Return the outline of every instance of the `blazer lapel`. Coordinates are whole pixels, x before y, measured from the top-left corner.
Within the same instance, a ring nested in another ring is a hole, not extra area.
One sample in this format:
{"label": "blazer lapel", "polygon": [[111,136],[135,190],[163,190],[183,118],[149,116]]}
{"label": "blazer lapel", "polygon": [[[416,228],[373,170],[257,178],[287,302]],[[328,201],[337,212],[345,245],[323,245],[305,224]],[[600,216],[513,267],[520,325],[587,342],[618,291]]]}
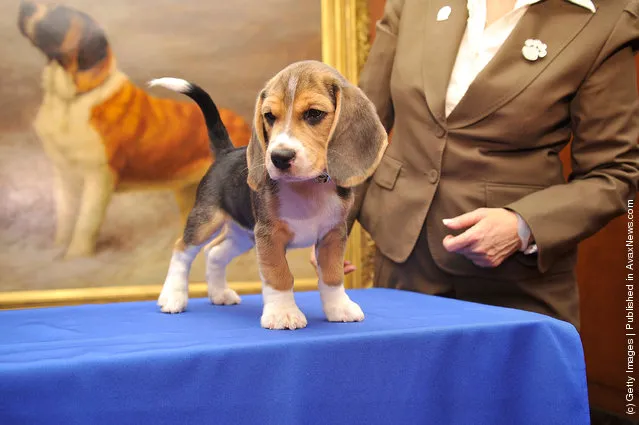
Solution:
{"label": "blazer lapel", "polygon": [[[465,31],[468,14],[466,0],[432,0],[425,2],[424,6],[426,10],[422,27],[424,32],[422,40],[424,44],[422,66],[423,85],[427,104],[434,117],[441,126],[445,127],[445,103],[447,88],[459,47]],[[451,8],[447,19],[438,21],[438,14],[445,7]]]}
{"label": "blazer lapel", "polygon": [[[566,1],[544,1],[531,5],[495,56],[479,74],[470,86],[462,99],[448,117],[448,127],[459,128],[473,124],[495,111],[521,92],[536,78],[580,31],[593,15],[589,10],[572,4]],[[534,61],[526,60],[521,51],[527,39],[537,39],[547,45],[547,55]]]}

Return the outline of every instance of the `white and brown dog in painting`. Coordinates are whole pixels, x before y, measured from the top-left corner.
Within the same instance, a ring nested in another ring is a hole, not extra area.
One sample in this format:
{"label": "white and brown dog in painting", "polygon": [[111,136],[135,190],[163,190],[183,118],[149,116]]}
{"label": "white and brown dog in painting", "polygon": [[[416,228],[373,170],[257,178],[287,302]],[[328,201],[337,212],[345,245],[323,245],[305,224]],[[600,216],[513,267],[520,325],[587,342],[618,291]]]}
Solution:
{"label": "white and brown dog in painting", "polygon": [[186,94],[199,104],[206,118],[217,159],[199,184],[195,205],[189,216],[182,238],[177,241],[164,285],[158,301],[163,312],[178,313],[186,310],[188,299],[188,280],[191,264],[198,253],[204,248],[207,256],[207,277],[209,297],[213,304],[235,304],[241,302],[238,294],[227,286],[225,269],[231,260],[255,246],[263,288],[263,307],[261,326],[271,329],[297,329],[307,326],[307,319],[295,303],[293,289],[294,279],[286,260],[286,249],[315,246],[318,265],[319,289],[324,311],[329,321],[351,322],[364,320],[364,312],[350,299],[344,288],[344,258],[348,232],[348,219],[354,196],[352,188],[370,177],[381,160],[387,144],[387,135],[372,104],[360,89],[350,83],[334,69],[320,62],[304,61],[289,65],[271,79],[257,97],[252,137],[247,148],[234,148],[213,101],[201,88],[184,80],[165,78],[152,81],[152,85],[160,85]]}
{"label": "white and brown dog in painting", "polygon": [[[168,189],[173,191],[184,220],[193,206],[197,184],[214,160],[214,154],[209,148],[209,139],[202,114],[193,102],[156,98],[134,85],[124,73],[119,70],[104,32],[90,16],[67,6],[42,4],[23,1],[20,5],[18,24],[20,31],[45,55],[47,62],[42,74],[43,99],[34,123],[35,130],[53,167],[55,200],[57,220],[55,242],[65,247],[65,258],[92,255],[108,204],[114,192],[131,190]],[[246,146],[250,137],[250,127],[240,116],[229,110],[220,109],[220,115],[238,146]]]}

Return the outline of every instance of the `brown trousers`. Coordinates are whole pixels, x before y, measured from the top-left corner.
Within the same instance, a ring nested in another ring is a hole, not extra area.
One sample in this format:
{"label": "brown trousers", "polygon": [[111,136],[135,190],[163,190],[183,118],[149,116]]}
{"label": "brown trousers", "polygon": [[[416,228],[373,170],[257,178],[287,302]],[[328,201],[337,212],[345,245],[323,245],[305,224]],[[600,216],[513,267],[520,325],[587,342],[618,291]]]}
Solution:
{"label": "brown trousers", "polygon": [[415,247],[405,263],[396,263],[376,251],[374,286],[378,287],[399,289],[452,298],[485,304],[513,308],[540,313],[569,322],[579,329],[579,313],[578,290],[574,271],[548,275],[532,280],[519,280],[515,277],[506,280],[481,277],[477,278],[453,275],[442,270],[433,262],[424,229],[422,231]]}

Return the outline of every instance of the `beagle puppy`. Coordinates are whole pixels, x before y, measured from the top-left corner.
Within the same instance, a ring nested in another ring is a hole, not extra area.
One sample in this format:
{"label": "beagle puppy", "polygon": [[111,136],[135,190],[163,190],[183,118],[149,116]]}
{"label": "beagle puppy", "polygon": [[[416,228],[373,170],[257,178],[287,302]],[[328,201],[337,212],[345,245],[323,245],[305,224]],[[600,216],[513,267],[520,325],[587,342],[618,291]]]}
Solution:
{"label": "beagle puppy", "polygon": [[[126,75],[117,69],[115,60],[104,32],[89,15],[62,5],[48,5],[22,1],[20,5],[18,24],[20,30],[46,57],[48,62],[42,74],[43,100],[34,123],[35,130],[53,164],[57,222],[55,243],[66,247],[65,258],[91,255],[111,196],[116,191],[147,189],[168,189],[173,191],[185,221],[194,203],[196,186],[213,160],[205,123],[198,107],[191,102],[155,98],[133,84]],[[230,110],[220,110],[220,115],[238,145],[246,146],[250,138],[250,125]]]}
{"label": "beagle puppy", "polygon": [[324,311],[329,321],[347,322],[364,320],[362,309],[347,296],[343,285],[343,263],[347,238],[347,215],[353,203],[352,187],[366,180],[378,166],[387,145],[387,135],[372,104],[358,87],[351,84],[334,69],[320,62],[305,61],[291,64],[269,80],[257,98],[252,137],[247,148],[234,148],[212,100],[201,88],[182,79],[162,78],[149,83],[184,93],[195,101],[203,111],[217,158],[199,185],[195,205],[188,218],[183,235],[176,243],[165,282],[158,301],[163,313],[183,312],[187,306],[189,269],[196,255],[203,247],[207,252],[207,277],[209,298],[213,304],[236,304],[240,302],[238,294],[227,286],[225,269],[232,259],[255,246],[263,290],[262,327],[270,329],[297,329],[307,326],[306,317],[296,305],[293,292],[294,279],[286,260],[286,249],[315,246],[318,263],[319,289]]}

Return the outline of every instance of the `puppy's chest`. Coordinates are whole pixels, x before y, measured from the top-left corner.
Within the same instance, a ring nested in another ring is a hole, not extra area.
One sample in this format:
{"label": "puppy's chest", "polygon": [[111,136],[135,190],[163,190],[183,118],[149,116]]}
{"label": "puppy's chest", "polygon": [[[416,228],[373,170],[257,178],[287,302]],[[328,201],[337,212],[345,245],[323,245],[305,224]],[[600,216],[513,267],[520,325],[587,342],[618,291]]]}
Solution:
{"label": "puppy's chest", "polygon": [[287,224],[289,229],[293,234],[293,238],[289,244],[290,248],[308,247],[314,244],[339,223],[345,220],[345,209],[343,201],[339,198],[334,188],[329,185],[319,185],[317,190],[307,191],[301,193],[286,187],[281,188],[279,194],[279,218]]}

